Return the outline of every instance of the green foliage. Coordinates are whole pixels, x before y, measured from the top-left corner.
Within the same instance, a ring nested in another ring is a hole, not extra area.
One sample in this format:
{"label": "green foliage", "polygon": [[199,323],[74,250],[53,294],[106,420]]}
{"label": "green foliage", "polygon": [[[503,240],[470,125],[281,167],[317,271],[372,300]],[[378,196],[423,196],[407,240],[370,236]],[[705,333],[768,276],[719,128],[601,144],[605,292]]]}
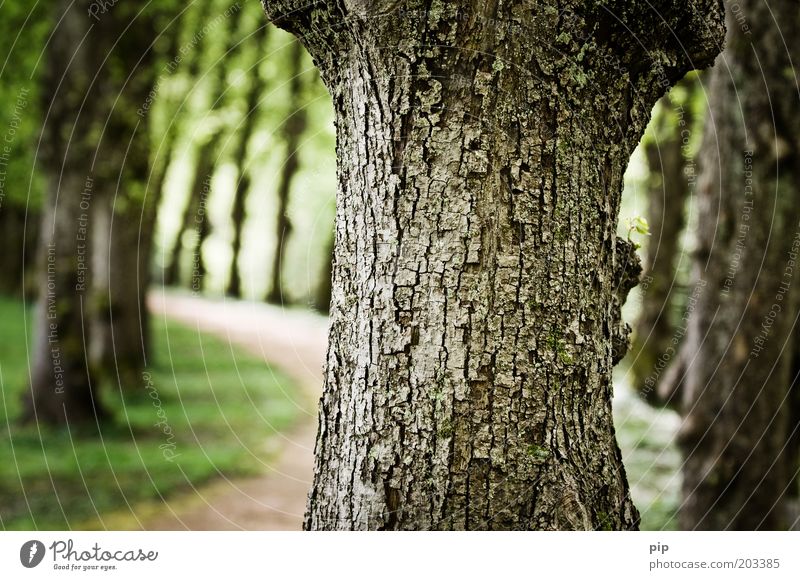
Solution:
{"label": "green foliage", "polygon": [[53,24],[48,3],[40,3],[31,8],[30,3],[6,2],[2,4],[0,23],[0,125],[0,211],[5,203],[22,207],[29,203],[31,208],[38,208],[42,200],[44,182],[34,163],[40,125],[41,113],[39,82],[44,67],[41,58],[42,48]]}
{"label": "green foliage", "polygon": [[[628,235],[627,237],[628,241],[634,241],[632,237],[634,233],[644,236],[650,236],[649,223],[645,217],[637,215],[626,219],[626,222],[628,230]],[[636,248],[638,249],[640,246],[639,242],[634,242]]]}
{"label": "green foliage", "polygon": [[25,327],[31,323],[31,313],[16,301],[0,298],[0,377],[2,417],[6,423],[0,433],[0,527],[7,529],[55,529],[99,526],[95,519],[114,511],[127,510],[141,503],[156,502],[221,475],[240,476],[261,472],[266,456],[264,437],[286,428],[295,417],[296,407],[284,393],[292,391],[286,380],[259,360],[220,340],[155,317],[154,324],[156,359],[138,394],[109,394],[105,401],[114,412],[115,422],[102,428],[101,434],[49,429],[43,426],[19,427],[14,422],[20,411],[20,400],[29,380]]}

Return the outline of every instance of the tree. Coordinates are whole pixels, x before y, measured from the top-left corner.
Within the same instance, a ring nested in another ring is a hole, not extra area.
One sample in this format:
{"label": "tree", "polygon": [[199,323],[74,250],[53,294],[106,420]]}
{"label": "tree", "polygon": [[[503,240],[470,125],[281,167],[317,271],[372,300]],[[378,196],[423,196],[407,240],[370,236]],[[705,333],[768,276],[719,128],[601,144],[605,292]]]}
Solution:
{"label": "tree", "polygon": [[[163,151],[163,160],[156,167],[153,190],[159,202],[163,196],[168,172],[173,160],[179,135],[189,114],[194,112],[183,95],[177,102],[171,119],[168,123],[163,143],[157,148],[157,152]],[[190,220],[194,209],[191,193],[181,216],[180,225],[172,244],[169,248],[168,259],[162,273],[162,283],[170,287],[178,282],[180,270],[181,239],[185,230],[191,227]],[[193,49],[185,56],[188,60],[184,76],[188,87],[192,86],[198,78],[207,35],[194,32],[193,42],[189,42]],[[196,9],[195,21],[190,21],[189,30],[193,24],[195,30],[204,31],[210,24],[208,20],[214,2],[201,2]],[[185,62],[181,54],[176,65]],[[180,51],[176,51],[176,58]]]}
{"label": "tree", "polygon": [[[239,171],[239,176],[235,187],[231,213],[233,225],[232,255],[228,281],[226,285],[226,294],[239,299],[242,295],[239,265],[245,216],[245,206],[251,183],[251,178],[247,166],[247,156],[251,138],[256,128],[258,116],[257,111],[260,98],[266,87],[266,83],[263,74],[259,69],[260,57],[256,63],[251,74],[250,85],[247,91],[244,117],[237,131],[238,139],[234,154],[234,162]],[[266,50],[269,28],[264,24],[258,27],[251,38],[251,42],[263,52]]]}
{"label": "tree", "polygon": [[207,212],[207,203],[212,191],[211,185],[220,155],[219,143],[227,124],[221,115],[228,87],[226,81],[228,69],[224,62],[236,49],[240,42],[239,27],[243,10],[236,4],[230,7],[226,23],[227,41],[218,60],[214,63],[205,88],[211,96],[211,104],[204,117],[205,126],[199,131],[200,142],[195,168],[189,190],[189,198],[178,235],[169,274],[170,282],[177,282],[179,269],[180,240],[185,232],[191,231],[195,234],[192,252],[190,285],[194,291],[201,291],[206,273],[206,267],[202,252],[203,245],[211,232],[211,226]]}
{"label": "tree", "polygon": [[285,302],[282,282],[282,273],[287,240],[292,230],[292,224],[288,214],[289,201],[292,183],[299,167],[299,143],[306,126],[306,115],[305,106],[302,102],[303,85],[302,80],[302,59],[304,51],[299,41],[293,41],[290,47],[288,69],[290,110],[282,125],[281,132],[286,148],[285,159],[279,175],[277,190],[278,203],[276,229],[276,244],[271,266],[271,284],[265,301],[275,304],[281,304]]}
{"label": "tree", "polygon": [[711,72],[709,110],[701,158],[701,175],[698,185],[698,215],[697,248],[693,263],[697,302],[688,325],[686,370],[682,388],[684,419],[679,437],[685,457],[680,523],[684,529],[783,529],[787,528],[785,499],[798,464],[788,443],[796,426],[789,426],[793,343],[798,313],[798,280],[796,260],[800,249],[800,210],[796,198],[800,182],[800,124],[796,75],[792,65],[800,56],[800,37],[785,34],[782,27],[800,23],[796,2],[744,0],[728,13],[728,35],[726,49]]}
{"label": "tree", "polygon": [[700,87],[696,75],[683,81],[658,102],[650,128],[642,143],[648,167],[647,196],[647,220],[650,225],[650,236],[647,241],[644,261],[642,291],[642,308],[637,320],[630,356],[632,360],[630,370],[634,386],[647,401],[654,402],[658,399],[658,367],[665,355],[681,345],[672,346],[678,339],[673,313],[676,308],[677,296],[683,289],[678,286],[678,266],[683,255],[680,240],[685,225],[684,212],[689,193],[692,176],[685,173],[694,164],[688,164],[690,139],[693,134],[696,96]]}
{"label": "tree", "polygon": [[[150,59],[152,15],[131,5],[118,5],[100,14],[89,0],[59,2],[55,29],[49,40],[44,88],[46,119],[42,141],[43,162],[48,181],[48,193],[42,226],[42,291],[35,324],[35,341],[26,419],[52,423],[88,422],[103,415],[97,395],[97,371],[89,361],[87,345],[92,344],[95,316],[119,314],[121,308],[135,308],[135,295],[132,300],[117,275],[135,272],[136,262],[127,249],[116,247],[130,240],[106,238],[112,219],[120,220],[140,202],[147,173],[147,155],[138,136],[145,134],[144,121],[134,113],[145,100],[153,83]],[[122,267],[132,264],[132,270],[107,271],[111,264]],[[101,306],[93,302],[105,296],[108,301]],[[109,221],[108,230],[102,220],[104,215]]]}
{"label": "tree", "polygon": [[329,347],[314,479],[305,526],[314,529],[634,529],[639,518],[630,498],[611,417],[611,370],[625,352],[627,331],[620,319],[620,306],[640,271],[631,245],[615,236],[623,170],[658,97],[690,69],[709,65],[718,52],[724,29],[720,5],[713,0],[588,3],[575,1],[505,2],[487,12],[484,2],[308,2],[297,0],[265,0],[268,17],[303,40],[333,97],[336,114],[339,188]]}
{"label": "tree", "polygon": [[0,293],[33,298],[36,294],[35,260],[44,185],[41,173],[32,170],[38,128],[38,105],[41,80],[40,51],[52,27],[43,7],[18,4],[3,5],[3,18],[0,22],[0,54],[5,55],[0,67],[0,101],[6,104],[0,111],[0,198],[0,272]]}

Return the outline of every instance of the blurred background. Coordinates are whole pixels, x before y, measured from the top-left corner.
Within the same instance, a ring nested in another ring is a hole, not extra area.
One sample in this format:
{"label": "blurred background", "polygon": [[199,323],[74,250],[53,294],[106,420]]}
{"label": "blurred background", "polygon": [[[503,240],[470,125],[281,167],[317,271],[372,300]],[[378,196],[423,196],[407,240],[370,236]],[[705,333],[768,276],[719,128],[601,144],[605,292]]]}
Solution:
{"label": "blurred background", "polygon": [[[123,4],[86,2],[70,9],[57,2],[0,4],[0,148],[0,272],[0,528],[9,529],[299,529],[311,476],[317,398],[321,390],[334,233],[336,178],[335,132],[331,100],[309,56],[292,36],[266,23],[258,1],[209,0],[182,5],[166,1],[148,17]],[[696,159],[700,151],[708,98],[704,78],[698,72],[685,79],[657,104],[650,126],[627,169],[619,235],[636,243],[643,262],[643,284],[631,293],[623,313],[634,330],[633,349],[615,373],[616,429],[644,530],[675,529],[681,497],[682,459],[676,439],[682,420],[667,396],[656,402],[655,385],[664,379],[659,357],[670,347],[691,304],[691,259],[696,243]],[[37,398],[38,355],[55,371],[44,390],[80,372],[91,374],[89,403],[72,402],[68,412],[79,415],[81,403],[103,411],[104,421],[65,421]],[[58,29],[69,25],[92,40],[81,57],[69,65],[59,60]],[[56,291],[53,310],[60,318],[58,349],[42,347],[51,282]],[[48,244],[55,244],[63,221],[78,245],[57,255],[69,273],[50,265]],[[146,164],[139,176],[123,175],[117,168],[137,154],[131,143],[142,144]],[[59,164],[60,140],[87,140],[89,149],[76,149],[74,162]],[[82,241],[103,251],[81,260]],[[96,71],[112,80],[102,87],[90,84]],[[110,39],[94,36],[103,25],[115,31]],[[110,60],[93,60],[93,53],[117,55]],[[124,119],[115,125],[114,114],[124,106]],[[123,325],[104,332],[111,318]],[[63,93],[71,82],[79,97]],[[134,308],[122,299],[132,291]],[[85,105],[83,117],[68,116]],[[81,316],[70,319],[70,303]],[[92,171],[80,165],[93,157]],[[137,91],[128,101],[115,97]],[[77,289],[89,275],[87,291]],[[120,344],[131,334],[133,346]]]}

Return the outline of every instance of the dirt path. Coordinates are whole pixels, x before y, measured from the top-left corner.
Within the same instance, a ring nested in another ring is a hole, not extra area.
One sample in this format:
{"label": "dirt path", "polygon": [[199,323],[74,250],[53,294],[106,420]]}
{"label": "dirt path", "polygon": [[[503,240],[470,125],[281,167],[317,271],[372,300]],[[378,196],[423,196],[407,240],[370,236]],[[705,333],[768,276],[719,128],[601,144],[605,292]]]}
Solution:
{"label": "dirt path", "polygon": [[270,472],[258,477],[240,480],[223,480],[197,491],[193,495],[169,504],[175,515],[160,515],[144,522],[145,529],[153,530],[300,530],[313,468],[313,451],[317,418],[317,403],[322,389],[322,371],[327,339],[327,319],[315,314],[256,303],[222,300],[217,301],[158,290],[149,295],[149,303],[152,313],[183,322],[194,328],[220,336],[263,358],[294,381],[302,389],[298,397],[295,393],[287,394],[300,409],[298,423],[293,430],[277,440],[276,460]]}

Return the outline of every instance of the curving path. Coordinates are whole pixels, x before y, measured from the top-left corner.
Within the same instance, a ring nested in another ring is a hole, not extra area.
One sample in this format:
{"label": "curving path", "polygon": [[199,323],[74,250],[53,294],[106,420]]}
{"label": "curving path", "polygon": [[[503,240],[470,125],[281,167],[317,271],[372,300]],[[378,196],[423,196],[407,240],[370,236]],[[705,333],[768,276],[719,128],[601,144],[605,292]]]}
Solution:
{"label": "curving path", "polygon": [[317,421],[317,402],[321,394],[323,378],[322,371],[327,341],[327,318],[305,311],[282,308],[261,303],[229,300],[215,300],[159,289],[149,294],[148,303],[153,314],[182,322],[194,328],[220,336],[263,358],[297,384],[301,391],[294,402],[301,408],[296,426],[282,437],[276,438],[277,459],[270,472],[255,478],[220,481],[199,490],[188,499],[169,503],[172,514],[156,516],[143,522],[145,530],[300,530],[313,470],[313,451]]}

